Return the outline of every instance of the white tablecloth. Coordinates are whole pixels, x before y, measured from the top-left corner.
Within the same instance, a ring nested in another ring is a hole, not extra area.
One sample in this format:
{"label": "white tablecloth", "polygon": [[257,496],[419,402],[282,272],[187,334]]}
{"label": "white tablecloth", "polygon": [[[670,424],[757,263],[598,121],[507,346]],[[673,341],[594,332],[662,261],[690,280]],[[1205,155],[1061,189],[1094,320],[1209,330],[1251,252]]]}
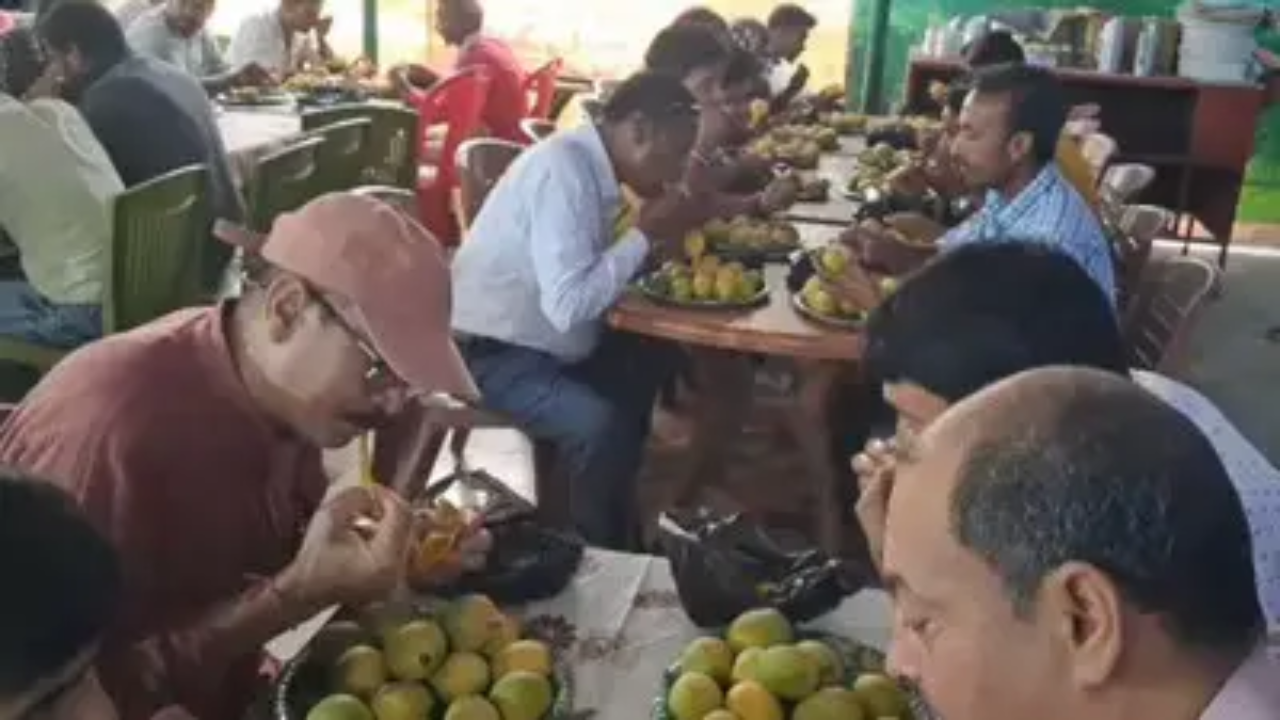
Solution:
{"label": "white tablecloth", "polygon": [[[556,598],[511,610],[529,622],[556,616],[566,621],[575,639],[567,652],[574,672],[574,709],[593,712],[595,720],[633,720],[646,714],[661,685],[663,673],[690,641],[704,634],[686,618],[679,604],[669,564],[664,558],[590,550],[573,582]],[[835,611],[809,625],[881,649],[888,644],[890,608],[887,594],[877,591],[865,591],[847,600]],[[292,657],[324,620],[320,617],[287,636],[278,639],[268,648],[280,659]]]}
{"label": "white tablecloth", "polygon": [[218,113],[217,120],[226,152],[231,162],[231,167],[238,185],[243,185],[251,176],[253,168],[260,158],[282,148],[291,140],[298,137],[302,133],[300,117],[291,109],[287,112],[232,110],[223,110]]}

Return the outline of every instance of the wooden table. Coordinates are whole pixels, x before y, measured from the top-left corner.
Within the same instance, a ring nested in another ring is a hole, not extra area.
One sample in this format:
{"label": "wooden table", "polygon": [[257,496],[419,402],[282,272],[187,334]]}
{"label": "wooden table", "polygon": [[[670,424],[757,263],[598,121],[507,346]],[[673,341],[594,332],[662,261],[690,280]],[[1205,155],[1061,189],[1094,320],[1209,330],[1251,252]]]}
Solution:
{"label": "wooden table", "polygon": [[813,223],[843,227],[849,225],[860,205],[846,196],[844,191],[850,180],[856,173],[858,168],[857,155],[865,145],[862,137],[841,137],[841,147],[838,151],[822,154],[815,174],[831,183],[828,201],[820,203],[798,203],[783,214],[783,218],[796,222]]}
{"label": "wooden table", "polygon": [[[789,359],[795,363],[795,399],[784,408],[785,427],[799,448],[808,473],[817,487],[819,543],[833,553],[842,546],[842,496],[837,475],[831,465],[831,435],[828,423],[828,401],[839,378],[854,369],[863,351],[860,333],[831,328],[806,320],[794,308],[786,285],[787,265],[771,264],[765,267],[765,280],[770,289],[769,302],[757,308],[738,311],[687,310],[658,305],[637,294],[626,296],[610,314],[609,321],[614,328],[677,343],[689,349],[700,395],[695,411],[689,472],[676,483],[670,505],[683,505],[693,498],[699,484],[713,482],[726,472],[728,453],[753,402],[754,354]],[[819,246],[838,234],[833,227],[813,224],[798,225],[805,247]]]}

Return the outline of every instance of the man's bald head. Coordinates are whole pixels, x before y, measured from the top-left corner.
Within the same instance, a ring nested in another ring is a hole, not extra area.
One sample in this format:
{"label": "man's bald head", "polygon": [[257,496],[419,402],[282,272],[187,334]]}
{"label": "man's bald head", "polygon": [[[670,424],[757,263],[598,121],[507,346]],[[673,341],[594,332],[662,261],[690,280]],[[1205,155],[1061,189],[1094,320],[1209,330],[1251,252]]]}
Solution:
{"label": "man's bald head", "polygon": [[480,31],[483,25],[484,13],[480,0],[439,0],[436,16],[436,30],[449,45],[459,45],[470,36]]}
{"label": "man's bald head", "polygon": [[1263,624],[1256,594],[1248,528],[1239,498],[1212,445],[1189,419],[1136,385],[1112,374],[1077,368],[1046,368],[1023,373],[991,386],[952,407],[922,435],[916,453],[953,452],[949,515],[950,532],[959,545],[983,559],[1001,578],[1016,609],[1025,613],[1033,606],[1044,577],[1067,563],[1086,563],[1109,577],[1129,605],[1141,613],[1159,616],[1171,635],[1184,645],[1217,648],[1247,646],[1255,640]]}

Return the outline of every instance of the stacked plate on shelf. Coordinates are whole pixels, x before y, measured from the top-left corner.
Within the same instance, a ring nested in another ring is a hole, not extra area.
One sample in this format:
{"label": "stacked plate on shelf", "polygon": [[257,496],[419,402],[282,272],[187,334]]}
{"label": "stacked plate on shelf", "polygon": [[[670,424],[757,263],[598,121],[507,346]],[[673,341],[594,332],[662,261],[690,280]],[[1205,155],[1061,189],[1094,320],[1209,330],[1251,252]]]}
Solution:
{"label": "stacked plate on shelf", "polygon": [[1261,9],[1230,2],[1190,2],[1179,8],[1178,17],[1183,31],[1179,53],[1179,74],[1184,77],[1209,82],[1244,82],[1257,44],[1253,34],[1264,13]]}

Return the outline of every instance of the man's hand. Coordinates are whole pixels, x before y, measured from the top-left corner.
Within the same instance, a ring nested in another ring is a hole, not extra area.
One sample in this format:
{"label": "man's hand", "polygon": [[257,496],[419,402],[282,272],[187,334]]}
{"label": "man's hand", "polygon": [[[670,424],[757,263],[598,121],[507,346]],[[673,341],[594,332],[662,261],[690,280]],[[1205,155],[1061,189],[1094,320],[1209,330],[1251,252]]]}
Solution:
{"label": "man's hand", "polygon": [[[468,513],[459,518],[454,515],[459,512],[451,508],[447,510],[420,510],[416,515],[413,549],[414,556],[409,563],[412,586],[419,587],[444,585],[455,580],[464,573],[483,569],[493,545],[492,535],[480,524],[479,519]],[[451,540],[448,548],[433,548],[432,543]]]}
{"label": "man's hand", "polygon": [[670,188],[662,196],[644,201],[638,213],[635,225],[649,240],[654,249],[658,252],[675,250],[678,256],[683,254],[683,240],[688,233],[702,224],[706,211],[684,188]]}
{"label": "man's hand", "polygon": [[872,559],[878,569],[882,566],[884,537],[888,503],[893,488],[896,466],[895,446],[892,440],[888,441],[872,440],[852,461],[852,467],[858,479],[860,493],[855,509],[855,513],[864,532]]}
{"label": "man's hand", "polygon": [[891,214],[885,217],[884,221],[887,226],[896,231],[909,241],[917,243],[935,243],[946,233],[947,228],[934,220],[918,212],[911,211]]}
{"label": "man's hand", "polygon": [[361,487],[343,488],[323,503],[309,524],[297,556],[279,578],[278,586],[282,594],[318,608],[336,604],[356,606],[388,597],[403,580],[410,542],[413,534],[413,517],[407,505],[393,492],[384,487]]}
{"label": "man's hand", "polygon": [[800,179],[793,175],[785,175],[772,180],[765,188],[760,199],[760,208],[763,214],[770,215],[784,210],[792,206],[797,200],[800,189]]}
{"label": "man's hand", "polygon": [[848,263],[843,271],[838,275],[821,274],[819,276],[828,291],[838,302],[869,310],[874,308],[883,300],[879,282],[869,274],[857,260]]}
{"label": "man's hand", "polygon": [[231,78],[231,85],[239,87],[244,86],[267,87],[278,84],[276,78],[267,70],[255,62],[250,62],[234,71]]}

